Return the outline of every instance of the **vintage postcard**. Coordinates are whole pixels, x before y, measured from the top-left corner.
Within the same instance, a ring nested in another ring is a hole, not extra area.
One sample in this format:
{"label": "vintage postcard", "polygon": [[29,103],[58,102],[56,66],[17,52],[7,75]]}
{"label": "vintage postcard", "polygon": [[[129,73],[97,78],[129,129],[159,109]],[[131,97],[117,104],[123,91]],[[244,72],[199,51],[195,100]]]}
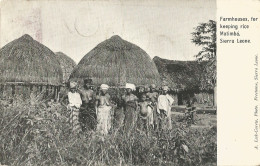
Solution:
{"label": "vintage postcard", "polygon": [[2,0],[0,6],[0,165],[171,165],[175,166],[260,165],[259,110],[258,57],[260,50],[260,0],[122,0],[22,0],[18,1]]}

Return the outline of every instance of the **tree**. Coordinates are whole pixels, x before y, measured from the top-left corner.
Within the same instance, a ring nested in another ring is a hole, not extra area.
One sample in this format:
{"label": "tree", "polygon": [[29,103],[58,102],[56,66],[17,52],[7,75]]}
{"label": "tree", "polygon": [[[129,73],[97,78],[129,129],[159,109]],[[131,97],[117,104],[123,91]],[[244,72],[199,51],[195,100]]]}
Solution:
{"label": "tree", "polygon": [[192,42],[196,45],[202,47],[202,50],[196,55],[195,56],[198,62],[206,63],[204,70],[204,73],[201,79],[201,88],[209,90],[210,89],[214,89],[214,104],[216,107],[216,86],[217,82],[216,65],[216,22],[212,20],[210,20],[206,23],[200,23],[195,29],[194,27],[195,32],[192,33]]}

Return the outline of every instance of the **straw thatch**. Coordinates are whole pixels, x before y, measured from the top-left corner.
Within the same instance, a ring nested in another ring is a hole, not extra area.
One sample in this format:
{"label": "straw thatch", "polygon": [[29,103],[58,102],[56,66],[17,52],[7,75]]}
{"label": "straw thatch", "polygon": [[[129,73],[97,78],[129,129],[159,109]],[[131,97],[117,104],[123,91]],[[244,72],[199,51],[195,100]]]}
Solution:
{"label": "straw thatch", "polygon": [[92,78],[94,84],[100,84],[105,83],[111,86],[121,86],[128,82],[133,83],[137,85],[144,85],[153,83],[158,84],[160,83],[160,77],[157,69],[154,63],[146,52],[136,45],[124,40],[118,36],[112,36],[111,38],[104,41],[96,46],[96,47],[83,57],[83,58],[75,68],[71,74],[70,79],[76,79],[77,81],[81,81],[86,78]]}
{"label": "straw thatch", "polygon": [[2,47],[0,51],[0,83],[5,84],[9,83],[14,84],[18,83],[25,84],[31,84],[52,85],[60,85],[62,81],[62,71],[58,61],[54,53],[50,49],[38,42],[33,39],[33,38],[26,34]]}
{"label": "straw thatch", "polygon": [[158,57],[154,57],[153,60],[156,65],[159,72],[164,83],[170,86],[172,89],[177,90],[198,90],[200,89],[201,79],[203,71],[204,63],[199,63],[196,61],[179,61],[163,59]]}
{"label": "straw thatch", "polygon": [[56,55],[62,70],[63,74],[63,84],[65,84],[68,80],[71,73],[76,65],[76,62],[68,56],[61,52],[57,52],[55,53]]}

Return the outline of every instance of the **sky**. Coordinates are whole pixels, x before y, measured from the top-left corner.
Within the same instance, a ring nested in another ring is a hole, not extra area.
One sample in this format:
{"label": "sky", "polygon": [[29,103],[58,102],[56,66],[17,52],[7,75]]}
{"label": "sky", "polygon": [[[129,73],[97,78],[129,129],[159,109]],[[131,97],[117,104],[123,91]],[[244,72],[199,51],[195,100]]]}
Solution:
{"label": "sky", "polygon": [[216,20],[216,0],[121,0],[91,0],[71,1],[67,0],[59,1],[52,0],[46,1],[32,1],[2,1],[0,6],[1,10],[0,20],[0,48],[13,40],[19,38],[24,34],[28,34],[49,48],[54,52],[63,52],[78,63],[84,56],[98,44],[114,35],[119,35],[121,38],[137,45],[147,52],[150,57],[159,56],[159,57],[174,60],[195,60],[194,56],[199,52],[201,48],[194,45],[191,41],[191,34],[199,23],[206,22],[209,20]]}

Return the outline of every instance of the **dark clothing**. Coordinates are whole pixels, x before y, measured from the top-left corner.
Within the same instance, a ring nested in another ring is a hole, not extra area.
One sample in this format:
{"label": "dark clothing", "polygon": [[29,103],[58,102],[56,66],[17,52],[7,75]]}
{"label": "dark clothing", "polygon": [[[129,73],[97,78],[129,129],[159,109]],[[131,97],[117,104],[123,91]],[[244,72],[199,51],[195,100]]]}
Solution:
{"label": "dark clothing", "polygon": [[94,130],[96,129],[97,119],[95,107],[95,105],[94,101],[91,100],[89,103],[82,103],[80,110],[79,120],[81,124],[83,132],[84,131]]}
{"label": "dark clothing", "polygon": [[129,131],[133,129],[135,123],[137,118],[137,113],[136,109],[137,107],[135,101],[129,101],[125,103],[125,108],[124,110],[125,114],[124,123],[124,127],[126,132],[129,133]]}
{"label": "dark clothing", "polygon": [[113,110],[115,110],[114,113],[114,121],[111,123],[113,123],[113,127],[116,128],[118,128],[122,126],[124,122],[124,108],[122,107],[117,107]]}

